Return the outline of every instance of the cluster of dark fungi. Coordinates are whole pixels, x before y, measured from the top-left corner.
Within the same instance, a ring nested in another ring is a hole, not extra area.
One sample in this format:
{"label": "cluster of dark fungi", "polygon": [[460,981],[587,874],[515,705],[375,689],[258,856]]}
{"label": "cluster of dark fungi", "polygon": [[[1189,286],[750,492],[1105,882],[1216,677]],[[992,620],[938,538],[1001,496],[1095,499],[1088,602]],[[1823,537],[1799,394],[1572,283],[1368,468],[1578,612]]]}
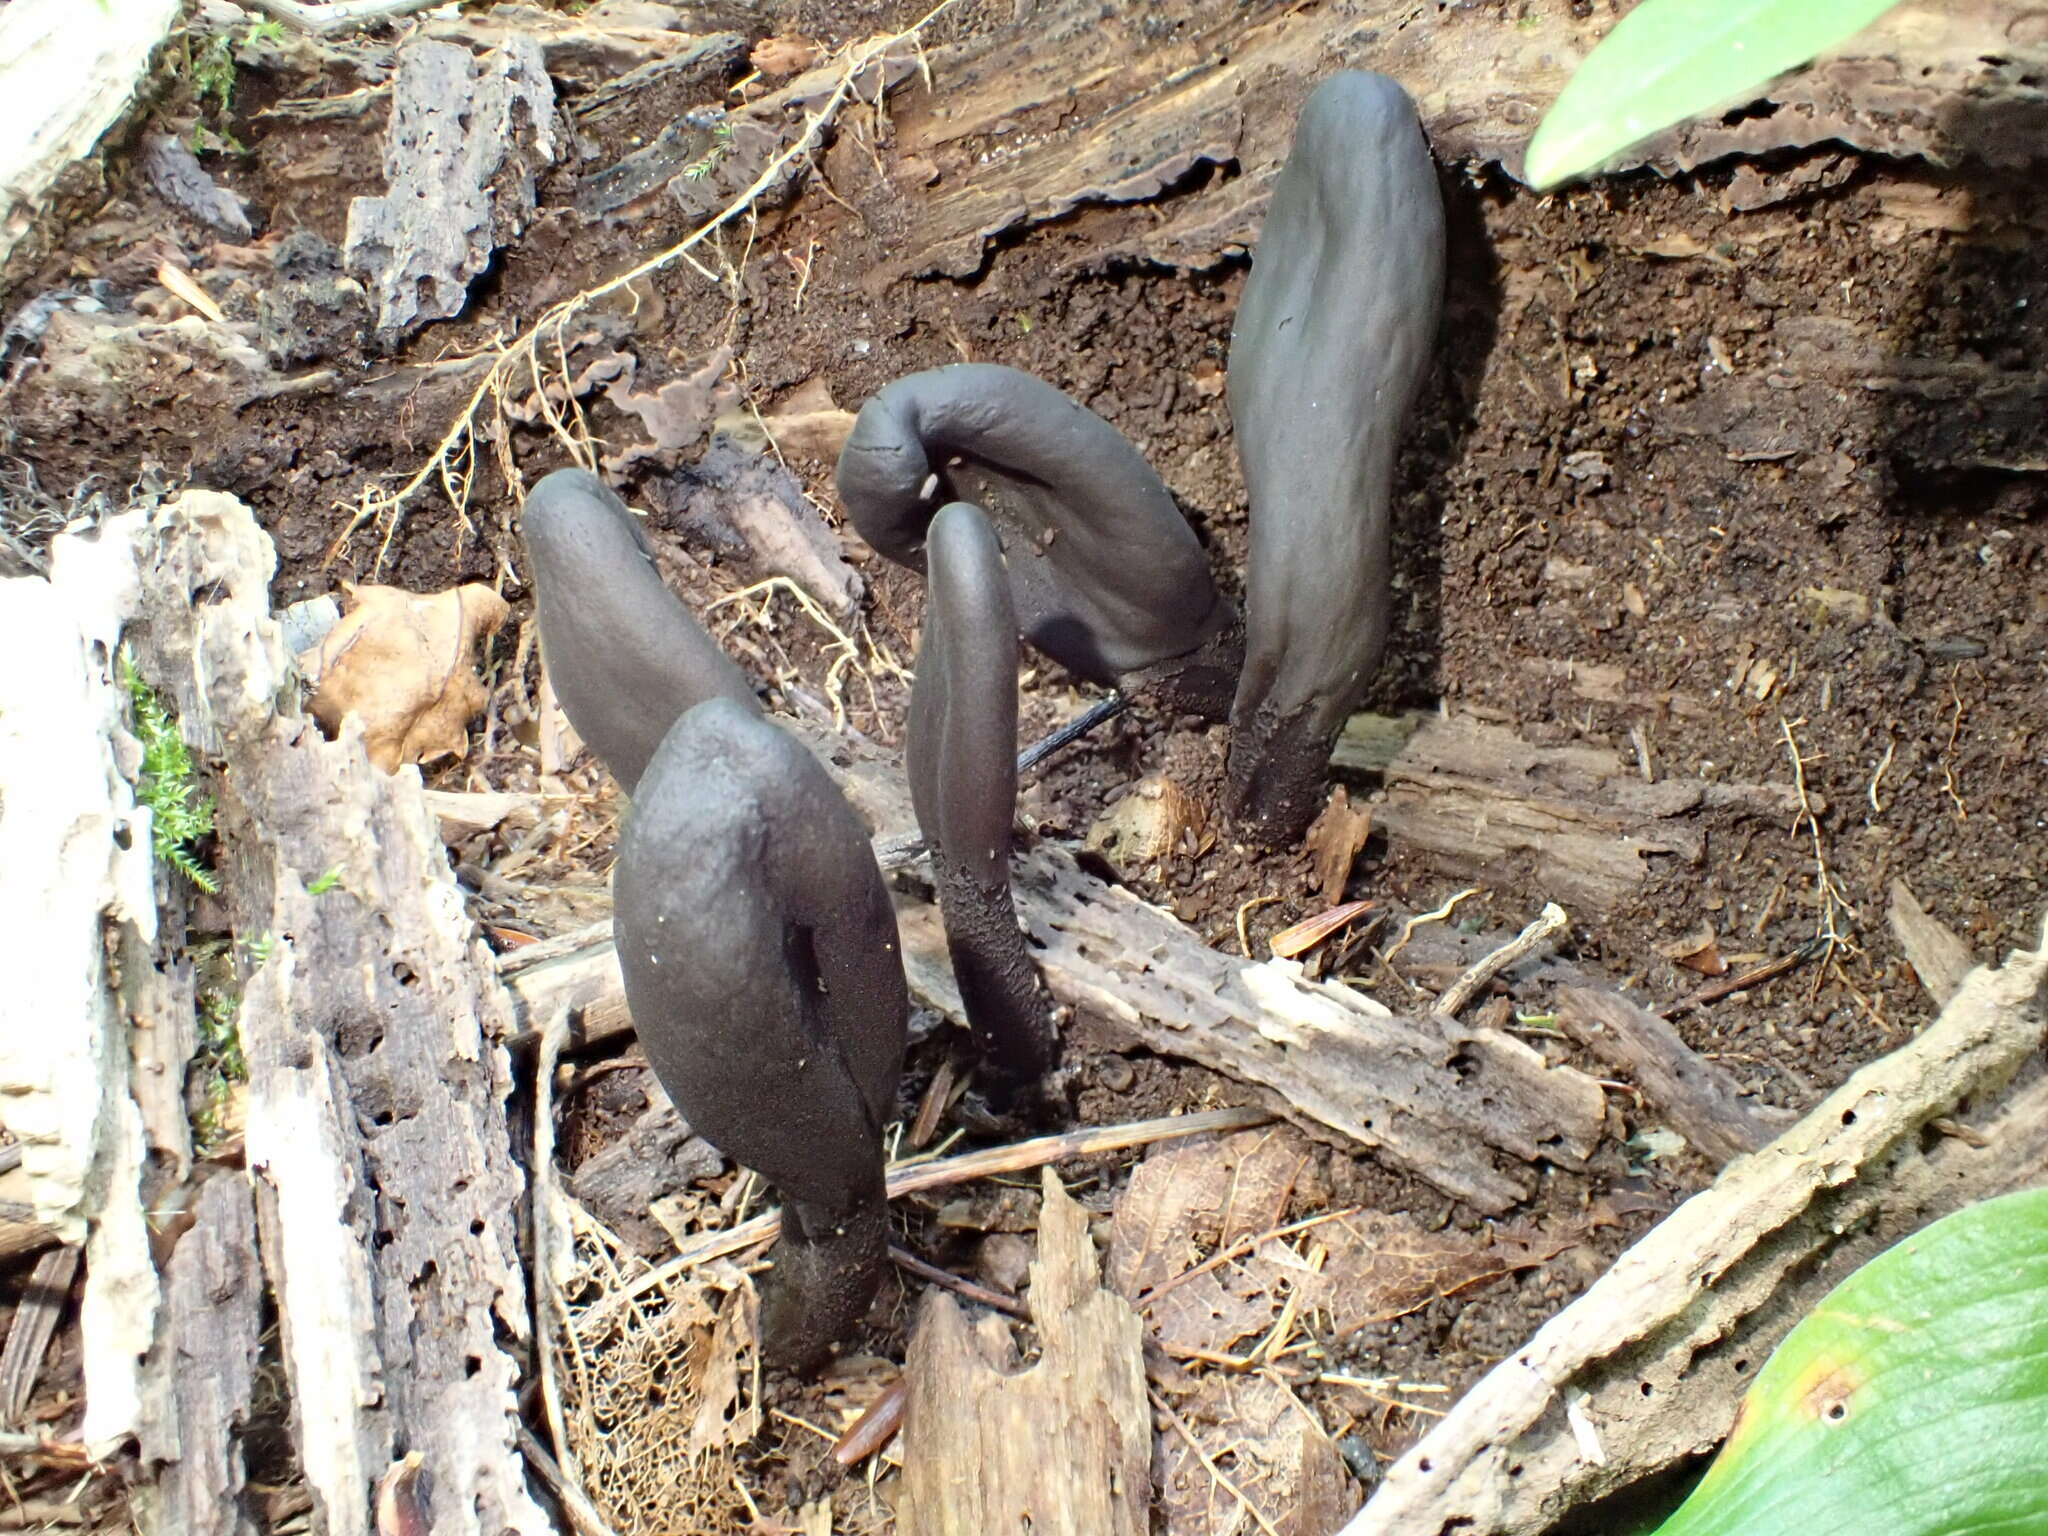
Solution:
{"label": "cluster of dark fungi", "polygon": [[[1274,191],[1229,347],[1228,399],[1250,501],[1244,613],[1216,590],[1204,551],[1161,479],[1114,427],[1049,384],[1001,365],[963,364],[902,377],[862,409],[836,469],[849,520],[879,553],[925,574],[928,600],[909,713],[906,767],[986,1096],[994,1110],[1040,1120],[1054,1114],[1059,1045],[1051,1003],[1015,916],[1010,881],[1021,642],[1082,678],[1173,711],[1229,723],[1230,812],[1242,837],[1272,847],[1297,840],[1320,805],[1331,744],[1375,671],[1389,631],[1389,491],[1397,442],[1430,360],[1441,300],[1444,222],[1435,171],[1412,102],[1386,77],[1345,72],[1311,95]],[[536,486],[522,513],[546,665],[567,718],[631,797],[615,873],[615,931],[629,1005],[651,1066],[693,1128],[781,1191],[783,1225],[763,1303],[763,1347],[773,1363],[810,1367],[862,1320],[887,1263],[883,1145],[906,1045],[907,992],[892,905],[864,827],[820,761],[764,713],[751,683],[662,581],[636,517],[592,474],[564,469]]]}

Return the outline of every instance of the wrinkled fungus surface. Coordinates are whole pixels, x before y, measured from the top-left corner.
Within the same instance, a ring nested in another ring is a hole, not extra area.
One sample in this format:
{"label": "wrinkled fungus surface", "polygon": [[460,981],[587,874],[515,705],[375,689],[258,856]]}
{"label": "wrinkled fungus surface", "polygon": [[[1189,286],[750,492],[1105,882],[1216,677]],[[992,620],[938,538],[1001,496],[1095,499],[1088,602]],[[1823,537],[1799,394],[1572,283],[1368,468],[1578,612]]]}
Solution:
{"label": "wrinkled fungus surface", "polygon": [[761,1307],[764,1353],[774,1363],[809,1368],[861,1321],[886,1266],[887,1225],[881,1130],[891,1116],[906,1040],[908,1003],[893,910],[863,826],[820,764],[801,745],[749,707],[720,697],[698,704],[673,725],[648,765],[620,842],[615,878],[615,934],[630,1010],[649,1061],[681,1114],[714,1145],[777,1185],[784,1202],[782,1232]]}
{"label": "wrinkled fungus surface", "polygon": [[1045,1076],[1058,1048],[1049,1017],[1049,1002],[1017,921],[1009,876],[1017,781],[1016,763],[1018,638],[1015,613],[1001,550],[987,520],[975,506],[957,502],[943,507],[930,523],[926,552],[929,592],[909,714],[906,762],[917,819],[930,849],[951,960],[969,1022],[1000,1106]]}
{"label": "wrinkled fungus surface", "polygon": [[1444,218],[1436,171],[1412,102],[1396,82],[1375,74],[1345,71],[1320,85],[1304,106],[1288,160],[1278,178],[1232,334],[1227,394],[1250,500],[1245,661],[1231,716],[1230,776],[1235,813],[1256,837],[1279,844],[1300,835],[1320,806],[1330,747],[1380,662],[1391,619],[1389,505],[1396,447],[1435,352],[1443,283]]}
{"label": "wrinkled fungus surface", "polygon": [[1236,613],[1214,588],[1202,548],[1162,481],[1117,429],[1051,385],[1008,366],[972,363],[915,373],[892,383],[863,407],[838,461],[837,485],[849,515],[861,535],[887,558],[923,570],[929,525],[941,505],[964,500],[982,509],[998,531],[1021,631],[1033,645],[1086,681],[1163,691],[1175,706],[1221,718],[1235,673]]}
{"label": "wrinkled fungus surface", "polygon": [[645,531],[624,503],[593,474],[566,468],[542,478],[527,498],[520,520],[528,550],[544,660],[556,698],[578,734],[630,795],[666,733],[684,712],[711,698],[724,698],[749,711],[758,709],[752,685],[660,577]]}

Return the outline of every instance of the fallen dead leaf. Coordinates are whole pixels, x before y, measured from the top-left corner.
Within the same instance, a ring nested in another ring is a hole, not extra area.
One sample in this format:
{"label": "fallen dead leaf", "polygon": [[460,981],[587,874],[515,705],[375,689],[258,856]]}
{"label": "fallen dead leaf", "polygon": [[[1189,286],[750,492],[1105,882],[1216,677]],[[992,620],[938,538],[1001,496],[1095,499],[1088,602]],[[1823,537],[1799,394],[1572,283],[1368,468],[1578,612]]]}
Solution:
{"label": "fallen dead leaf", "polygon": [[1106,1267],[1108,1283],[1131,1301],[1184,1272],[1209,1248],[1266,1232],[1281,1224],[1289,1200],[1310,1161],[1309,1143],[1291,1128],[1276,1125],[1217,1138],[1199,1137],[1155,1148],[1139,1165],[1118,1201]]}
{"label": "fallen dead leaf", "polygon": [[316,689],[310,707],[316,721],[333,733],[348,714],[361,717],[369,759],[383,771],[467,752],[467,722],[484,708],[487,694],[477,669],[482,642],[499,629],[511,610],[489,587],[473,583],[435,594],[417,594],[387,586],[346,587],[353,607],[322,641],[315,658]]}
{"label": "fallen dead leaf", "polygon": [[767,37],[755,45],[749,55],[750,62],[765,78],[776,78],[809,69],[820,58],[822,51],[817,43],[799,34],[791,33]]}
{"label": "fallen dead leaf", "polygon": [[[1357,1491],[1332,1441],[1308,1408],[1283,1385],[1270,1379],[1209,1373],[1176,1411],[1181,1422],[1155,1437],[1154,1475],[1168,1536],[1240,1536],[1261,1528],[1286,1536],[1321,1536],[1340,1527],[1357,1508]],[[1220,1485],[1202,1456],[1237,1489],[1235,1495]],[[1248,1516],[1245,1501],[1258,1509],[1257,1520]],[[1191,1433],[1201,1455],[1188,1443]]]}
{"label": "fallen dead leaf", "polygon": [[1579,1241],[1578,1234],[1470,1234],[1451,1228],[1431,1232],[1405,1215],[1368,1212],[1336,1220],[1314,1229],[1313,1240],[1327,1252],[1319,1269],[1278,1241],[1262,1245],[1244,1266],[1253,1279],[1270,1277],[1276,1290],[1285,1276],[1304,1314],[1324,1312],[1339,1339],[1371,1324],[1390,1321],[1484,1281],[1542,1264]]}
{"label": "fallen dead leaf", "polygon": [[1340,785],[1334,789],[1326,805],[1306,834],[1305,845],[1313,860],[1316,888],[1326,907],[1340,903],[1355,860],[1366,844],[1373,824],[1369,809],[1351,806],[1347,789]]}
{"label": "fallen dead leaf", "polygon": [[1305,919],[1275,934],[1269,942],[1271,952],[1276,958],[1293,959],[1305,953],[1373,907],[1374,903],[1368,899],[1340,905]]}
{"label": "fallen dead leaf", "polygon": [[1127,794],[1093,823],[1085,836],[1085,847],[1136,869],[1166,857],[1180,847],[1184,836],[1191,836],[1191,847],[1204,847],[1207,818],[1198,802],[1172,779],[1162,774],[1151,774],[1138,781]]}
{"label": "fallen dead leaf", "polygon": [[1673,962],[1706,976],[1720,976],[1728,970],[1727,961],[1718,948],[1717,936],[1711,925],[1704,925],[1681,939],[1658,944],[1657,951]]}

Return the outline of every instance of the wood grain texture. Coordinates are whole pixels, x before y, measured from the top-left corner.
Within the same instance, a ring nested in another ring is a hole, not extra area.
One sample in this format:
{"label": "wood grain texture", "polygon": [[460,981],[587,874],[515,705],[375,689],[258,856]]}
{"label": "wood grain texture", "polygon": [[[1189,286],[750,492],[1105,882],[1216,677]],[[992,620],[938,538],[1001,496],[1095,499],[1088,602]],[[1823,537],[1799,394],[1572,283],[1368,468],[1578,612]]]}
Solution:
{"label": "wood grain texture", "polygon": [[1050,1168],[1043,1170],[1038,1256],[1031,1267],[1030,1303],[1040,1342],[1040,1359],[1021,1369],[1007,1322],[990,1314],[971,1324],[960,1304],[940,1290],[928,1292],[906,1361],[908,1398],[903,1436],[904,1485],[897,1530],[905,1536],[1145,1536],[1150,1502],[1151,1418],[1146,1398],[1142,1322],[1126,1300],[1102,1286],[1086,1211],[1070,1198]]}
{"label": "wood grain texture", "polygon": [[249,1071],[246,1138],[262,1264],[278,1306],[297,1453],[326,1536],[368,1536],[373,1485],[405,1451],[430,1469],[432,1526],[443,1533],[546,1531],[515,1449],[517,1350],[528,1336],[525,1282],[515,1242],[514,1209],[523,1187],[507,1132],[509,1006],[462,901],[416,773],[375,770],[353,722],[331,743],[295,707],[296,689],[268,600],[275,553],[244,505],[219,493],[189,492],[133,530],[143,588],[128,639],[196,747],[217,759],[219,870],[235,933],[248,936],[238,1028]]}
{"label": "wood grain texture", "polygon": [[1558,993],[1557,1014],[1566,1032],[1617,1077],[1635,1083],[1653,1110],[1702,1154],[1718,1165],[1760,1147],[1793,1118],[1790,1113],[1752,1102],[1727,1073],[1691,1050],[1671,1025],[1619,995],[1587,988],[1564,988]]}
{"label": "wood grain texture", "polygon": [[145,1363],[139,1445],[143,1465],[156,1469],[153,1517],[144,1524],[165,1536],[253,1536],[258,1527],[241,1501],[247,1471],[239,1435],[249,1415],[258,1352],[264,1281],[257,1253],[253,1193],[245,1176],[235,1171],[210,1178],[197,1194],[193,1223],[180,1238],[165,1268],[164,1296],[156,1341]]}

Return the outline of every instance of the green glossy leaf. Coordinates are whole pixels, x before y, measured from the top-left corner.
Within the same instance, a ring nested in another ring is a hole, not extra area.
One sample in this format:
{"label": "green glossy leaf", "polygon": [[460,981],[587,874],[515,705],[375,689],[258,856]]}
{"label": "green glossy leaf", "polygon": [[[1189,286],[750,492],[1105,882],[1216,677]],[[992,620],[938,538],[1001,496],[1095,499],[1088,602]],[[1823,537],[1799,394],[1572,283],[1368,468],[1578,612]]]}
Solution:
{"label": "green glossy leaf", "polygon": [[1845,1280],[1789,1334],[1757,1376],[1719,1458],[1657,1536],[2007,1536],[2048,1531],[2048,1188],[2000,1197],[1953,1214],[1885,1252]]}
{"label": "green glossy leaf", "polygon": [[1588,172],[1650,134],[1692,116],[1751,99],[1765,83],[1851,37],[1895,5],[1899,0],[1641,0],[1586,57],[1538,128],[1526,153],[1525,176],[1539,191]]}

